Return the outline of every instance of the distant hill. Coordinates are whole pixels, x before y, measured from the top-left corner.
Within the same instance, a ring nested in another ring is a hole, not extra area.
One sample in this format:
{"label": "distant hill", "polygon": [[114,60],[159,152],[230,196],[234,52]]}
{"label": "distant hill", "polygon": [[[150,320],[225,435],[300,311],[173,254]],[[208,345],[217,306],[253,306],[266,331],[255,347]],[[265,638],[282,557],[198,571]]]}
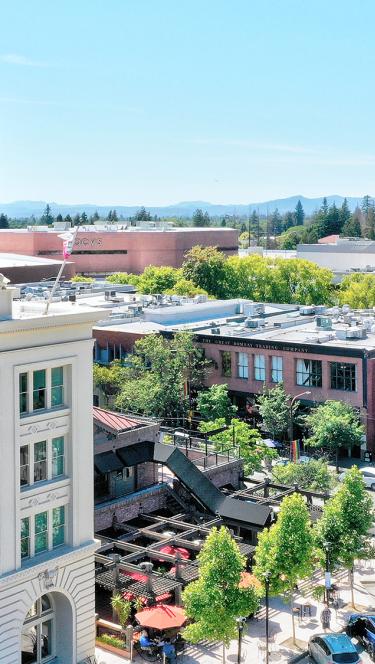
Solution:
{"label": "distant hill", "polygon": [[[293,196],[288,198],[265,201],[257,203],[241,204],[213,204],[203,201],[188,201],[166,206],[146,206],[148,211],[153,215],[164,217],[191,217],[196,208],[200,208],[214,216],[234,215],[246,215],[255,210],[261,214],[272,213],[276,207],[282,213],[293,210],[300,199],[307,215],[311,214],[321,206],[323,197],[315,198],[307,198],[303,196]],[[110,209],[116,209],[118,215],[126,217],[133,215],[141,206],[112,205],[104,206],[89,204],[78,204],[72,205],[49,202],[54,215],[60,214],[64,216],[69,213],[71,216],[84,211],[89,215],[97,211],[103,217],[107,216]],[[0,204],[0,211],[13,218],[34,217],[40,217],[46,205],[46,201],[15,201],[15,202]],[[329,204],[335,203],[340,207],[345,197],[337,195],[326,196]],[[349,207],[353,210],[361,202],[361,198],[347,197]]]}

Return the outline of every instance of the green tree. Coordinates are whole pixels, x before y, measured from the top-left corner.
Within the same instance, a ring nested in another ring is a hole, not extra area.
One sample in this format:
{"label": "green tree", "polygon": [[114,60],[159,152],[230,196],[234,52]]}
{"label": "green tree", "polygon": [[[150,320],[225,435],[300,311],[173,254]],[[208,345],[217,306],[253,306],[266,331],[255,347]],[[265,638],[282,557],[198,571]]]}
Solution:
{"label": "green tree", "polygon": [[269,575],[270,591],[273,595],[284,594],[290,598],[293,630],[293,638],[295,642],[295,629],[292,609],[294,590],[300,580],[309,576],[312,571],[312,549],[313,541],[309,513],[305,501],[301,495],[295,493],[290,496],[285,497],[282,502],[276,523],[259,534],[255,555],[254,575],[260,580],[264,580],[265,575]]}
{"label": "green tree", "polygon": [[106,281],[110,283],[119,284],[129,284],[133,285],[138,288],[139,281],[141,277],[138,275],[133,274],[124,272],[125,273],[114,273],[106,277]]}
{"label": "green tree", "polygon": [[116,593],[111,599],[111,606],[113,611],[117,616],[119,623],[124,629],[127,625],[128,620],[131,614],[131,603],[122,597],[121,593]]}
{"label": "green tree", "polygon": [[279,302],[309,304],[330,304],[333,300],[333,294],[332,285],[333,273],[326,268],[322,268],[311,262],[301,259],[276,259],[272,274],[274,286],[273,293],[274,299],[270,301]]}
{"label": "green tree", "polygon": [[184,638],[194,643],[204,639],[223,641],[223,661],[225,661],[225,646],[229,645],[230,640],[236,637],[238,628],[236,618],[254,613],[259,608],[259,593],[253,585],[248,588],[240,588],[241,574],[245,567],[245,559],[241,554],[237,544],[225,527],[219,529],[213,528],[207,538],[198,557],[199,563],[199,579],[189,584],[183,592],[183,602],[186,613],[191,622],[184,630]]}
{"label": "green tree", "polygon": [[334,455],[336,459],[336,470],[339,471],[338,464],[340,449],[344,448],[349,449],[355,446],[360,446],[365,428],[360,424],[358,416],[355,410],[351,405],[344,402],[336,401],[327,401],[312,410],[310,414],[305,418],[305,422],[311,434],[306,441],[308,445],[327,451],[330,455]]}
{"label": "green tree", "polygon": [[[277,457],[277,453],[272,449],[269,448],[263,443],[259,433],[256,429],[251,428],[248,424],[241,420],[233,418],[227,428],[223,431],[210,437],[218,452],[222,452],[230,450],[234,447],[238,447],[240,456],[244,461],[244,470],[246,475],[252,475],[253,472],[261,470],[263,461],[268,462]],[[220,418],[206,422],[200,422],[199,429],[202,433],[225,427],[226,423],[225,418]]]}
{"label": "green tree", "polygon": [[135,214],[133,218],[136,221],[151,221],[152,219],[151,214],[142,206]]}
{"label": "green tree", "polygon": [[304,224],[305,214],[302,204],[300,200],[298,200],[295,210],[295,225],[299,226]]}
{"label": "green tree", "polygon": [[3,213],[1,213],[0,216],[0,229],[4,229],[9,228],[9,221],[7,215]]}
{"label": "green tree", "polygon": [[361,210],[357,207],[354,212],[345,223],[342,229],[342,234],[347,237],[361,237],[362,233],[362,228],[361,224],[362,220],[362,215]]}
{"label": "green tree", "polygon": [[375,275],[371,274],[353,273],[354,274],[347,275],[343,278],[339,288],[339,300],[340,304],[346,304],[355,309],[371,309],[375,304]]}
{"label": "green tree", "polygon": [[228,394],[228,386],[225,384],[214,384],[207,390],[198,392],[197,399],[197,408],[203,418],[212,421],[223,417],[228,423],[237,411],[237,407],[232,404]]}
{"label": "green tree", "polygon": [[73,218],[73,225],[75,226],[79,226],[81,223],[81,219],[79,214],[77,213]]}
{"label": "green tree", "polygon": [[72,219],[70,215],[68,214],[67,214],[64,219],[65,222],[69,224],[72,224]]}
{"label": "green tree", "polygon": [[365,215],[364,232],[365,237],[369,239],[374,240],[375,238],[375,208],[373,204],[369,207],[367,214]]}
{"label": "green tree", "polygon": [[126,374],[124,369],[118,362],[114,362],[109,366],[104,366],[94,363],[93,368],[93,374],[94,386],[103,392],[107,402],[107,405],[109,405],[111,398],[117,395],[120,389]]}
{"label": "green tree", "polygon": [[301,488],[307,489],[313,491],[325,492],[330,491],[337,485],[337,479],[334,473],[329,469],[328,465],[324,459],[316,460],[312,459],[306,463],[289,463],[285,466],[275,465],[272,470],[272,474],[275,481],[286,485],[293,486],[296,484]]}
{"label": "green tree", "polygon": [[226,259],[223,253],[219,251],[214,247],[203,247],[198,245],[193,247],[186,253],[182,268],[183,276],[194,283],[198,287],[203,289],[216,297],[226,297],[225,274]]}
{"label": "green tree", "polygon": [[45,224],[49,226],[53,224],[54,220],[50,205],[48,204],[47,204],[43,213],[40,220],[42,224]]}
{"label": "green tree", "polygon": [[262,418],[264,429],[271,434],[272,438],[276,440],[284,440],[287,436],[290,424],[290,418],[293,418],[298,408],[299,403],[295,400],[291,406],[291,396],[286,394],[283,383],[279,383],[274,387],[266,390],[256,399],[259,406],[259,411]]}
{"label": "green tree", "polygon": [[283,227],[285,231],[294,226],[295,226],[295,217],[293,213],[294,212],[288,211],[283,216]]}
{"label": "green tree", "polygon": [[59,223],[63,222],[63,218],[61,214],[59,213],[56,217],[56,222]]}
{"label": "green tree", "polygon": [[152,266],[153,265],[146,267],[143,273],[139,278],[137,287],[140,292],[147,294],[163,293],[167,290],[173,288],[182,275],[182,271],[168,266],[164,267]]}
{"label": "green tree", "polygon": [[340,209],[339,212],[340,231],[342,231],[344,226],[348,223],[351,218],[351,214],[346,197],[344,200]]}
{"label": "green tree", "polygon": [[325,556],[325,548],[328,548],[331,570],[334,566],[341,565],[348,569],[351,589],[352,603],[354,607],[353,577],[355,560],[366,554],[368,532],[374,521],[374,513],[372,499],[367,493],[363,479],[357,467],[354,466],[346,472],[344,480],[337,491],[325,505],[322,517],[317,523],[315,529],[315,543],[320,551],[320,557],[323,563]]}
{"label": "green tree", "polygon": [[373,200],[369,195],[365,195],[362,200],[361,207],[361,209],[365,217],[367,218],[369,211],[374,204]]}
{"label": "green tree", "polygon": [[88,217],[85,211],[83,211],[81,215],[81,217],[80,221],[81,225],[85,225],[88,224]]}
{"label": "green tree", "polygon": [[278,245],[280,249],[288,250],[292,250],[296,249],[297,245],[305,242],[306,238],[306,228],[303,226],[294,226],[292,227],[288,226],[288,229],[281,234],[278,238]]}
{"label": "green tree", "polygon": [[204,210],[197,208],[193,214],[192,218],[193,226],[198,227],[205,227],[210,226],[210,218],[207,212],[203,213],[203,211]]}
{"label": "green tree", "polygon": [[281,234],[283,225],[282,222],[282,218],[277,208],[276,208],[272,214],[271,217],[270,222],[271,230],[271,234],[277,236]]}
{"label": "green tree", "polygon": [[194,297],[197,295],[207,295],[207,292],[203,289],[196,286],[193,282],[182,277],[183,278],[178,278],[173,287],[164,291],[165,295],[177,295],[181,296]]}

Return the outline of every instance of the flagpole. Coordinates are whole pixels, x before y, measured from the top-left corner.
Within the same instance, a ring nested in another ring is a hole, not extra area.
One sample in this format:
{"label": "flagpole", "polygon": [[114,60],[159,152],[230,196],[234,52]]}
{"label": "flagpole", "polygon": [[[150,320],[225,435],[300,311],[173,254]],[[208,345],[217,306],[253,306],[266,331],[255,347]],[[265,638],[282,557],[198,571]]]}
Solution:
{"label": "flagpole", "polygon": [[[55,292],[66,264],[67,261],[70,256],[70,255],[65,258],[64,256],[64,259],[61,265],[55,281],[46,304],[46,308],[44,312],[44,316],[48,314],[49,307],[52,301]],[[73,234],[72,243],[72,247],[74,247],[74,244],[75,240],[78,230],[79,227],[77,226],[74,233]]]}

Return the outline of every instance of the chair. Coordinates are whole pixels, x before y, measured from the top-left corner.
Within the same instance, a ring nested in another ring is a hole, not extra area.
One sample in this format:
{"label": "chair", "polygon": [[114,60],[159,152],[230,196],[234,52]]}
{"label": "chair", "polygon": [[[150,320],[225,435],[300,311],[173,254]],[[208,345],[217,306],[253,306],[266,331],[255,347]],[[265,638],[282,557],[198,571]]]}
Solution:
{"label": "chair", "polygon": [[302,618],[308,617],[311,618],[312,614],[312,605],[308,602],[302,605]]}

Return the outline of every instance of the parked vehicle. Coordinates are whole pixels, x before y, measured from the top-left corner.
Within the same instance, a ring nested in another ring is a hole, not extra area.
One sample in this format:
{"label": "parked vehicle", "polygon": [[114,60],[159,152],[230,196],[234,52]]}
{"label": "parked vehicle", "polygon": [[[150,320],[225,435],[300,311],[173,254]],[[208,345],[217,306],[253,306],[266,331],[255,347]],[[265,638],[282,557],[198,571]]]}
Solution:
{"label": "parked vehicle", "polygon": [[308,646],[309,656],[318,664],[358,664],[362,661],[355,647],[347,634],[341,633],[327,633],[325,634],[320,634],[310,637]]}
{"label": "parked vehicle", "polygon": [[[365,483],[366,487],[374,491],[375,491],[375,467],[371,466],[368,467],[359,469]],[[347,471],[343,471],[339,476],[339,480],[342,482],[344,478]]]}
{"label": "parked vehicle", "polygon": [[375,615],[358,614],[354,614],[350,616],[346,629],[346,633],[351,637],[356,637],[361,644],[369,654],[372,660],[375,661]]}

